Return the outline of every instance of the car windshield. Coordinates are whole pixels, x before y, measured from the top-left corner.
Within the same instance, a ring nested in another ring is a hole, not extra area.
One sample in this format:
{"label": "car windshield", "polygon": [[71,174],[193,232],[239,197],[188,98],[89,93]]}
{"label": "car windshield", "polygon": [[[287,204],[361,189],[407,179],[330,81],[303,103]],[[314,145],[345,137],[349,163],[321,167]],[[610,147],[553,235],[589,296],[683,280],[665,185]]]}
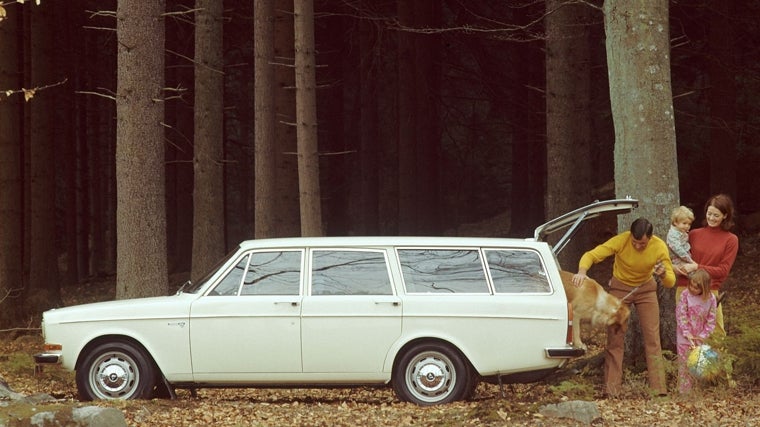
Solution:
{"label": "car windshield", "polygon": [[200,279],[194,282],[189,280],[183,284],[177,292],[177,294],[184,293],[196,294],[208,281],[219,268],[224,264],[233,256],[237,253],[239,247],[229,252],[227,255],[220,260]]}

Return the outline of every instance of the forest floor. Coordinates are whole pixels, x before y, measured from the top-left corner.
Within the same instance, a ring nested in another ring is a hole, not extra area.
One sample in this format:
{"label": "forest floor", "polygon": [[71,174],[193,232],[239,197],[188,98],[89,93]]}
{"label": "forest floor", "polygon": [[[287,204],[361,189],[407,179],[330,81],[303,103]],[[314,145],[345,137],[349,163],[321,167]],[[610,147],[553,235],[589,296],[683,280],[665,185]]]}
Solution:
{"label": "forest floor", "polygon": [[[723,383],[701,386],[685,397],[675,391],[675,363],[669,361],[667,366],[671,392],[670,396],[653,398],[648,393],[644,373],[627,371],[623,395],[617,399],[602,399],[600,391],[602,378],[600,365],[604,334],[583,328],[589,347],[587,356],[577,359],[544,381],[532,384],[499,386],[485,383],[479,385],[472,400],[433,407],[422,407],[398,401],[390,388],[323,389],[200,389],[195,398],[186,390],[178,390],[176,400],[159,399],[122,402],[78,402],[73,374],[57,368],[47,368],[41,373],[34,373],[31,355],[39,351],[41,344],[39,333],[0,332],[0,375],[14,391],[27,395],[45,393],[59,399],[60,405],[84,406],[90,404],[121,409],[129,426],[266,426],[289,425],[312,426],[458,426],[467,425],[490,426],[576,426],[584,423],[568,418],[551,418],[538,413],[542,406],[558,402],[581,400],[596,403],[600,416],[590,424],[600,426],[693,426],[751,426],[760,423],[760,374],[759,370],[760,346],[760,329],[760,279],[760,234],[740,237],[741,251],[726,286],[729,294],[724,306],[729,337],[728,349],[736,358],[734,369],[735,388]],[[108,283],[93,287],[70,289],[67,293],[67,304],[82,303],[108,295]]]}

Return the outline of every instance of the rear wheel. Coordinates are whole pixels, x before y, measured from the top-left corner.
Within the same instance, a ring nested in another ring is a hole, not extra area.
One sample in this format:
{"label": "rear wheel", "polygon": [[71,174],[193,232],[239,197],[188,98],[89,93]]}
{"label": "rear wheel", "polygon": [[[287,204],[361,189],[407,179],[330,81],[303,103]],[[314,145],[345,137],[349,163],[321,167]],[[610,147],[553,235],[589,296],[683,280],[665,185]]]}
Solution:
{"label": "rear wheel", "polygon": [[152,361],[142,348],[130,343],[121,341],[116,341],[97,345],[86,354],[81,365],[76,373],[76,381],[80,400],[109,399],[149,399],[156,384],[156,369]]}
{"label": "rear wheel", "polygon": [[401,400],[412,402],[423,406],[447,403],[462,399],[472,386],[471,374],[467,364],[463,357],[459,352],[447,345],[436,343],[424,343],[415,345],[405,352],[396,365],[393,374],[393,387],[395,392]]}

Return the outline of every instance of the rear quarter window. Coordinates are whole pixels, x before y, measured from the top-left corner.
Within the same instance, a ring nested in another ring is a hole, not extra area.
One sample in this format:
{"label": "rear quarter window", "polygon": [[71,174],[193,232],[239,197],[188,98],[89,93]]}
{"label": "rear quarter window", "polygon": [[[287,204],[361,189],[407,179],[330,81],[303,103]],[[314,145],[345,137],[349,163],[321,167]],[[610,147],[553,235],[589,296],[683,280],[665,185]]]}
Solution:
{"label": "rear quarter window", "polygon": [[537,252],[531,250],[509,249],[486,249],[484,252],[489,273],[496,293],[550,293],[551,289],[541,258]]}

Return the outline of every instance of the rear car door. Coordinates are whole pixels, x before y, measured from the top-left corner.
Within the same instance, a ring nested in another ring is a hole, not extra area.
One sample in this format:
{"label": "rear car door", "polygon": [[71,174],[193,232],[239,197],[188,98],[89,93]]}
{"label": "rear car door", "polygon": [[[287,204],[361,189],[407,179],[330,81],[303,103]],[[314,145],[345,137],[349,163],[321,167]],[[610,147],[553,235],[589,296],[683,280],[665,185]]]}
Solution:
{"label": "rear car door", "polygon": [[354,374],[356,378],[381,378],[384,361],[389,349],[401,334],[401,299],[394,293],[385,250],[355,249],[312,249],[309,264],[310,276],[310,294],[304,298],[302,312],[302,344],[304,373],[343,373],[342,380],[350,380]]}

